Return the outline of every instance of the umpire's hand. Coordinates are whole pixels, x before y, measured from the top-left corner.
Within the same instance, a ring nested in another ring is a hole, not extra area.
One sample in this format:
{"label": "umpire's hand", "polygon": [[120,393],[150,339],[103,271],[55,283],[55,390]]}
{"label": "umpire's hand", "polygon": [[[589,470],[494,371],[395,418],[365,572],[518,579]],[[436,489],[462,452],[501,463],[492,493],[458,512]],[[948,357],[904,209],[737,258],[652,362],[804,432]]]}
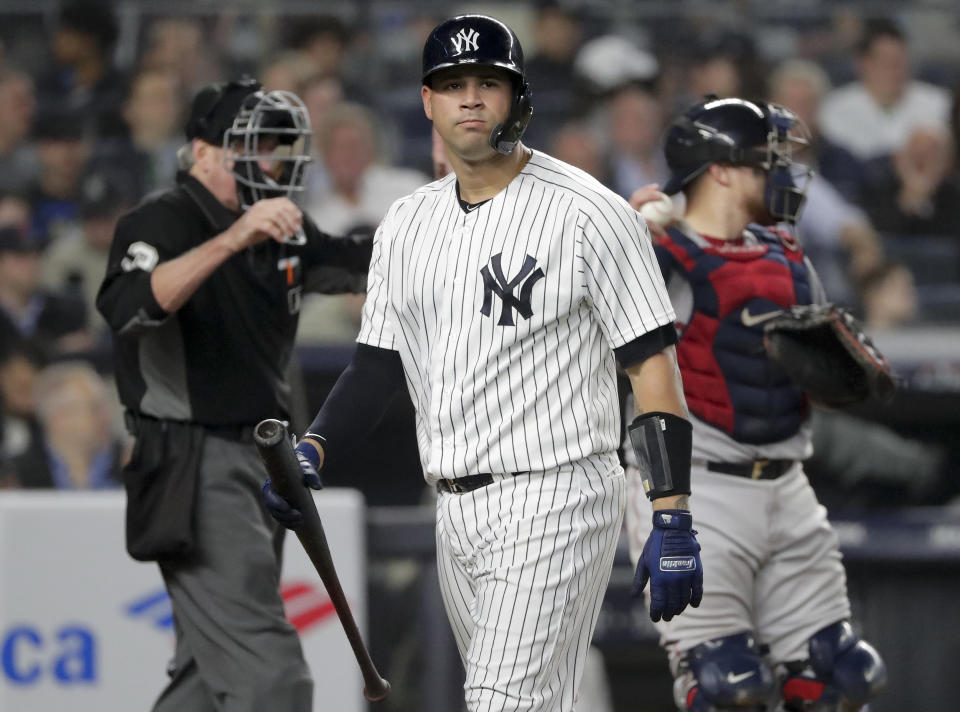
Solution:
{"label": "umpire's hand", "polygon": [[232,250],[236,252],[269,239],[279,242],[283,242],[300,231],[303,225],[302,211],[287,197],[277,197],[257,201],[236,220],[225,232]]}
{"label": "umpire's hand", "polygon": [[[293,507],[272,488],[271,481],[268,477],[262,487],[262,498],[267,509],[276,521],[289,529],[295,528],[302,518],[301,512]],[[303,474],[303,484],[313,489],[322,489],[323,485],[319,473],[321,461],[319,452],[315,446],[308,442],[302,440],[294,449]]]}
{"label": "umpire's hand", "polygon": [[696,540],[690,512],[683,510],[656,510],[653,515],[653,529],[646,542],[638,563],[631,594],[636,597],[645,589],[648,579],[651,587],[649,612],[653,621],[670,620],[684,610],[688,603],[697,608],[702,600],[703,578],[699,544]]}

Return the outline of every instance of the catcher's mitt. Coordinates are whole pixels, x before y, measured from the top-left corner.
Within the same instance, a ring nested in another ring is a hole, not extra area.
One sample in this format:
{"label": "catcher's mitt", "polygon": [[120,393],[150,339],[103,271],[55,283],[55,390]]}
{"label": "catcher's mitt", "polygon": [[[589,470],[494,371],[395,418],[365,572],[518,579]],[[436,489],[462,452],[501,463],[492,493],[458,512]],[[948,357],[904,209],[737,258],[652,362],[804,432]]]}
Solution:
{"label": "catcher's mitt", "polygon": [[831,304],[795,306],[767,323],[764,328],[764,342],[768,354],[796,384],[802,387],[814,401],[830,406],[840,406],[862,401],[872,396],[884,400],[891,398],[896,387],[887,361],[862,330],[855,318],[846,310]]}

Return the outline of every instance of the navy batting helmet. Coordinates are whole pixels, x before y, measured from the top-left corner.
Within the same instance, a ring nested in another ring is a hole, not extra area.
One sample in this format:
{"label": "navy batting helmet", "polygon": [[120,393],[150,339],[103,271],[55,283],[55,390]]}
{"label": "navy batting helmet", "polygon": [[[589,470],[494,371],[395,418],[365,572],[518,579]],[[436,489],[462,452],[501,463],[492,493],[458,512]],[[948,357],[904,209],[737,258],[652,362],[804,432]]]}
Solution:
{"label": "navy batting helmet", "polygon": [[795,146],[806,144],[806,139],[794,131],[799,121],[793,113],[778,105],[735,98],[721,99],[709,97],[685,112],[671,123],[666,133],[665,157],[672,174],[662,190],[669,195],[678,192],[705,171],[711,163],[720,163],[758,167],[767,174],[765,203],[774,219],[795,223],[805,200],[805,186],[798,187],[794,178],[809,176],[809,171],[791,157]]}
{"label": "navy batting helmet", "polygon": [[431,33],[424,46],[422,60],[422,82],[427,85],[434,73],[445,68],[466,64],[498,67],[510,73],[514,80],[515,93],[511,110],[505,122],[497,125],[491,133],[488,143],[498,152],[505,155],[510,154],[526,129],[533,112],[530,90],[525,78],[523,52],[518,38],[507,25],[489,16],[474,14],[454,17],[438,25]]}

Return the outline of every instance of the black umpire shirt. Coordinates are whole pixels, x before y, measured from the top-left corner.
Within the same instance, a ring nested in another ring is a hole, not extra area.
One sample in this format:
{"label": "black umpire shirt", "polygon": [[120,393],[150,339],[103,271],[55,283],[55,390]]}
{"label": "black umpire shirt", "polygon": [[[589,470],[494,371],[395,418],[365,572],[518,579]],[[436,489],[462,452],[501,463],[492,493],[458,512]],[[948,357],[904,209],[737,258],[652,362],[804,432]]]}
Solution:
{"label": "black umpire shirt", "polygon": [[178,311],[170,315],[159,306],[150,287],[151,271],[161,262],[173,259],[229,228],[240,216],[222,205],[197,179],[181,172],[173,189],[151,196],[119,221],[111,248],[108,269],[97,298],[97,306],[114,332],[116,382],[123,406],[136,414],[214,426],[246,426],[268,417],[287,417],[289,389],[283,376],[292,352],[303,291],[337,293],[365,291],[372,241],[334,238],[320,231],[305,214],[303,222],[307,241],[303,246],[279,244],[271,239],[230,257],[213,272]]}

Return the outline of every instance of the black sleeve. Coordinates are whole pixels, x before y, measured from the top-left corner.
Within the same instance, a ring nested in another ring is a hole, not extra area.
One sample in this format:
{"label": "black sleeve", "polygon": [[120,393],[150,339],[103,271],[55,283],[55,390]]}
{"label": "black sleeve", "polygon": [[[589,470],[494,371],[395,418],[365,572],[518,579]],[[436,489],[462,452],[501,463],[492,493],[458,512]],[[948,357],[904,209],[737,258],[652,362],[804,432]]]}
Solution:
{"label": "black sleeve", "polygon": [[183,235],[187,234],[187,227],[176,216],[173,210],[155,201],[143,205],[122,217],[117,225],[111,246],[106,274],[97,296],[97,308],[114,331],[120,333],[141,328],[159,325],[169,315],[157,302],[150,283],[152,270],[161,262],[177,257],[182,251]]}
{"label": "black sleeve", "polygon": [[320,230],[305,215],[304,230],[307,238],[305,287],[307,291],[326,294],[353,293],[365,292],[373,242],[373,231],[359,231],[340,237],[330,235]]}
{"label": "black sleeve", "polygon": [[393,399],[406,384],[400,354],[393,350],[375,347],[360,343],[350,362],[335,384],[307,432],[318,437],[323,441],[325,458],[363,446],[370,446],[369,436],[383,417]]}
{"label": "black sleeve", "polygon": [[648,358],[662,351],[669,346],[676,344],[678,340],[675,327],[671,324],[662,326],[635,339],[614,350],[615,355],[620,366],[625,369],[642,362]]}

